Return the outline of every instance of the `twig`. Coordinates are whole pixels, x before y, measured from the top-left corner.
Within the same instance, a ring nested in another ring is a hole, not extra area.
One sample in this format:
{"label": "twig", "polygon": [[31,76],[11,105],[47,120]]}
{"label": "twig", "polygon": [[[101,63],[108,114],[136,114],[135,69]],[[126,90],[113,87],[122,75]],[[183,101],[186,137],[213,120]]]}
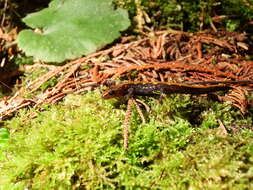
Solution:
{"label": "twig", "polygon": [[1,23],[1,27],[3,27],[6,15],[7,6],[8,2],[8,0],[5,0],[4,6],[3,10]]}

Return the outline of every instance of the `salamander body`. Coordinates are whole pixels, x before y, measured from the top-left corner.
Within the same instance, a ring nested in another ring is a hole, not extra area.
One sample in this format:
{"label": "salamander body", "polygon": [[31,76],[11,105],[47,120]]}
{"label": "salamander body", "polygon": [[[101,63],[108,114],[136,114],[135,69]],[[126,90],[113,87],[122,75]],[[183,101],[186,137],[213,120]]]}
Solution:
{"label": "salamander body", "polygon": [[205,94],[218,91],[226,91],[230,89],[230,85],[226,84],[213,84],[209,85],[199,84],[176,83],[162,82],[127,82],[115,86],[111,88],[110,88],[104,92],[102,98],[105,99],[109,99],[113,98],[127,95],[136,96],[151,96],[156,95],[160,93],[169,94],[177,93],[182,94]]}

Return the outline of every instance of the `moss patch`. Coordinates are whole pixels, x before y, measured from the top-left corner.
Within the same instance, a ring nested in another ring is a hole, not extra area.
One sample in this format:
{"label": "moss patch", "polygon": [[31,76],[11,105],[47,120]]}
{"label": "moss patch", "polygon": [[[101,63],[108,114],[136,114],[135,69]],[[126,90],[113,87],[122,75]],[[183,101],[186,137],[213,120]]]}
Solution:
{"label": "moss patch", "polygon": [[[130,129],[129,149],[125,152],[122,145],[122,121],[123,123],[126,105],[117,106],[117,100],[103,101],[100,97],[100,93],[96,91],[82,96],[78,95],[69,95],[62,104],[51,106],[43,106],[47,110],[41,113],[34,110],[23,110],[13,119],[4,123],[4,127],[10,130],[9,143],[0,149],[2,153],[0,168],[0,189],[8,190],[29,188],[30,189],[165,189],[211,189],[252,189],[250,181],[253,176],[253,133],[248,129],[252,124],[251,115],[244,117],[240,116],[239,112],[228,105],[211,102],[204,98],[193,99],[189,96],[177,95],[169,96],[160,103],[154,99],[146,99],[147,104],[151,107],[151,113],[146,113],[148,120],[147,124],[142,124],[135,110],[133,112]],[[218,119],[227,127],[228,135],[223,136],[217,135],[220,129]],[[31,112],[37,112],[38,118],[28,119]]]}

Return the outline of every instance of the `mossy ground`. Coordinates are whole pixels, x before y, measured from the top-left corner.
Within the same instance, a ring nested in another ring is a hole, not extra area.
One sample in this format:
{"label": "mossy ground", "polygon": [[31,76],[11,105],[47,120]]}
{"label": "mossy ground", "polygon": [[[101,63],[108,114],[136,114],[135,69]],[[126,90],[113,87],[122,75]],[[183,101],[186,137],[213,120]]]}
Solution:
{"label": "mossy ground", "polygon": [[[115,100],[106,101],[101,99],[98,90],[82,95],[69,95],[61,104],[43,107],[47,111],[39,112],[32,109],[20,111],[14,118],[4,123],[3,127],[9,129],[10,135],[8,143],[1,147],[0,178],[0,190],[40,189],[169,189],[252,189],[253,167],[253,133],[250,129],[252,125],[252,115],[242,116],[240,112],[228,105],[209,101],[205,98],[194,98],[182,95],[170,95],[160,103],[156,99],[148,98],[144,101],[151,107],[151,112],[145,114],[148,122],[143,125],[135,109],[131,119],[129,146],[127,151],[123,150],[122,127],[126,106]],[[218,119],[227,127],[228,134],[223,134]],[[29,119],[32,112],[37,114],[37,118]]]}
{"label": "mossy ground", "polygon": [[[31,109],[22,110],[12,119],[1,123],[0,136],[0,190],[6,190],[43,189],[48,190],[55,189],[59,190],[78,189],[164,189],[185,189],[189,190],[208,189],[253,189],[252,181],[253,177],[253,146],[252,117],[253,109],[247,116],[242,116],[239,111],[228,105],[210,101],[205,98],[194,98],[182,95],[170,95],[161,102],[152,98],[146,98],[145,102],[150,106],[152,112],[144,114],[148,120],[146,124],[142,124],[137,112],[133,111],[130,127],[129,147],[127,151],[123,149],[122,128],[126,107],[115,100],[103,101],[98,90],[82,95],[69,95],[63,102],[56,105],[43,105],[45,111],[41,112]],[[181,29],[188,31],[197,31],[203,23],[205,28],[209,28],[211,18],[219,9],[220,15],[233,15],[233,19],[225,19],[221,25],[230,30],[245,30],[252,19],[252,10],[241,1],[232,0],[218,1],[181,1],[163,1],[157,0],[153,2],[141,0],[141,9],[148,14],[151,20],[150,27],[167,26],[164,28]],[[114,0],[118,5],[127,8],[132,19],[136,15],[136,3],[132,0]],[[25,77],[23,85],[33,80],[48,70],[44,69],[35,72]],[[54,77],[41,87],[38,93],[55,84],[58,79]],[[226,127],[227,133],[221,128],[221,123]],[[30,119],[35,112],[36,118]],[[205,19],[201,21],[202,12]]]}

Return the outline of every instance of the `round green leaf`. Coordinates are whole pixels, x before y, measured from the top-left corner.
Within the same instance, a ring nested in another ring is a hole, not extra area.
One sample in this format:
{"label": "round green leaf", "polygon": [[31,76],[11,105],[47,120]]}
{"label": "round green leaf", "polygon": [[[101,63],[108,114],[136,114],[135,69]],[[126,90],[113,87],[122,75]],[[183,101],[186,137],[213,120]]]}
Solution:
{"label": "round green leaf", "polygon": [[111,42],[120,36],[120,31],[127,29],[130,24],[126,10],[120,9],[114,10],[112,4],[112,0],[54,0],[49,4],[49,8],[44,9],[36,13],[30,14],[22,20],[30,27],[40,29],[42,33],[37,33],[32,30],[24,30],[19,33],[17,41],[19,46],[27,55],[46,62],[62,62],[69,59],[72,59],[95,52],[99,48]]}

